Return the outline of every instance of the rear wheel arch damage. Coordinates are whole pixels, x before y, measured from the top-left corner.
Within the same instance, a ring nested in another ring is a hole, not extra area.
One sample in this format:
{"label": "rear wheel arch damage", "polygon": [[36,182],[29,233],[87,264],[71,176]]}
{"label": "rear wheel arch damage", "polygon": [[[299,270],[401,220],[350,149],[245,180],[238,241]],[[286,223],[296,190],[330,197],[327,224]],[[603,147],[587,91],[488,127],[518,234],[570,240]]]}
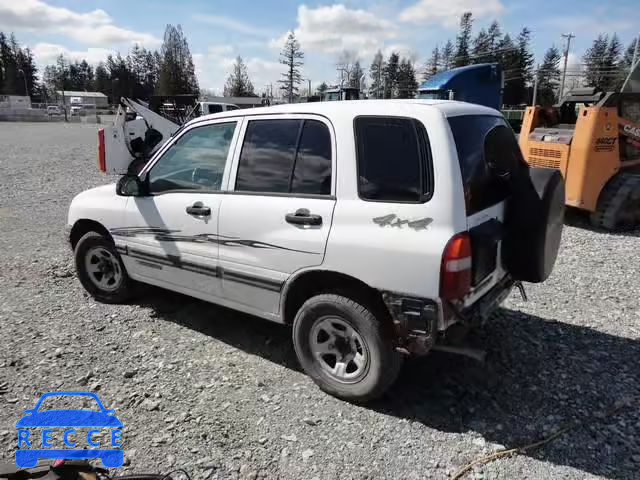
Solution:
{"label": "rear wheel arch damage", "polygon": [[281,301],[281,320],[288,325],[292,325],[298,311],[305,301],[316,295],[331,293],[336,293],[365,303],[383,317],[382,320],[392,326],[390,313],[383,300],[381,292],[360,280],[348,275],[329,270],[313,270],[299,274],[285,284]]}

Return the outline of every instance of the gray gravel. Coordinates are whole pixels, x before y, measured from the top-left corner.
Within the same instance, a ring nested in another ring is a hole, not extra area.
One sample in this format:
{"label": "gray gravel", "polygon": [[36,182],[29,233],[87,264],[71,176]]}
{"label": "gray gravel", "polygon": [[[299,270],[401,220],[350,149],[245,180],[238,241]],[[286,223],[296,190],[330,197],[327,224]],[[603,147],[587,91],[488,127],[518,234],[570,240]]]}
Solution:
{"label": "gray gravel", "polygon": [[[185,468],[196,478],[294,478],[298,479],[447,478],[465,463],[500,448],[521,446],[544,437],[568,422],[584,419],[587,423],[535,451],[491,463],[474,471],[468,478],[533,479],[637,478],[640,470],[640,312],[637,299],[640,289],[640,239],[638,235],[614,236],[571,226],[566,227],[559,264],[549,282],[528,288],[530,302],[524,303],[514,294],[475,340],[490,351],[487,365],[442,353],[409,362],[391,395],[369,407],[354,406],[323,394],[299,370],[290,342],[289,329],[154,288],[133,304],[116,307],[99,304],[87,297],[75,277],[64,233],[66,210],[74,194],[110,180],[98,173],[95,163],[96,126],[85,125],[0,123],[0,402],[0,456],[12,462],[16,439],[15,421],[46,391],[66,389],[93,389],[109,408],[114,408],[125,426],[123,433],[128,466],[119,471],[167,471],[177,467]],[[620,404],[623,408],[613,417],[604,414]]]}

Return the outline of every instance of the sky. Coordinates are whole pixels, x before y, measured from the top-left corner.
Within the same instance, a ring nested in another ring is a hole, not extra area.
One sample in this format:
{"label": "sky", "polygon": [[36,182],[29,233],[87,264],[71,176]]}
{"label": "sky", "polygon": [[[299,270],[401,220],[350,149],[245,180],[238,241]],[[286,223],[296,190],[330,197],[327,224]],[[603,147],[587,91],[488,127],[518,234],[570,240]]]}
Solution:
{"label": "sky", "polygon": [[337,80],[336,66],[343,51],[352,52],[367,68],[378,48],[386,54],[394,50],[414,60],[420,68],[427,61],[434,46],[455,38],[460,14],[470,10],[474,17],[474,34],[494,20],[499,22],[503,31],[515,35],[525,26],[532,31],[532,48],[539,62],[549,46],[564,47],[562,33],[574,33],[568,63],[575,65],[598,33],[617,33],[625,47],[640,33],[636,0],[359,0],[325,1],[263,0],[253,2],[237,0],[0,0],[0,31],[14,32],[19,42],[32,48],[40,68],[50,63],[61,53],[73,59],[83,59],[95,64],[114,51],[126,54],[134,43],[150,48],[160,48],[166,23],[181,24],[194,58],[200,87],[221,93],[230,67],[238,54],[244,58],[257,93],[263,92],[271,82],[275,91],[284,68],[277,60],[288,31],[295,31],[305,55],[302,77],[314,87],[325,81],[329,84]]}

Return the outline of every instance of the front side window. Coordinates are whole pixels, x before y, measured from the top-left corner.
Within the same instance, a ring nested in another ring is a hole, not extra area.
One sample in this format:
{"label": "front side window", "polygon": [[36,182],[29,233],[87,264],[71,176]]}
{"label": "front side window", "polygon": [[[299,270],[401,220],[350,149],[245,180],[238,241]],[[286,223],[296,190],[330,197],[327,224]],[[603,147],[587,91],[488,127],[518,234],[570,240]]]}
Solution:
{"label": "front side window", "polygon": [[357,146],[358,188],[360,197],[366,200],[401,202],[420,202],[426,200],[430,192],[429,177],[430,166],[426,133],[423,126],[413,119],[388,117],[360,117],[355,119],[355,129]]}
{"label": "front side window", "polygon": [[151,193],[158,193],[173,190],[220,190],[223,174],[236,125],[236,121],[222,124],[207,125],[189,130],[172,145],[153,166],[148,174],[149,189]]}
{"label": "front side window", "polygon": [[242,192],[287,193],[329,195],[331,187],[331,139],[328,127],[324,123],[314,120],[282,119],[284,120],[253,120],[248,123],[239,162],[235,190]]}

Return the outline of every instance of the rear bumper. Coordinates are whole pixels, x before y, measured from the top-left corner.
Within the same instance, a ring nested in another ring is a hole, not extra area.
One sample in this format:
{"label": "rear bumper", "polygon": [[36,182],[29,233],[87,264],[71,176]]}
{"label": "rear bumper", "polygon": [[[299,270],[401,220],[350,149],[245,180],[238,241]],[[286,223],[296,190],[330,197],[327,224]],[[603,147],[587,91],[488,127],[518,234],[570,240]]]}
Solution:
{"label": "rear bumper", "polygon": [[480,323],[493,313],[499,306],[509,295],[515,283],[513,279],[508,274],[502,279],[484,295],[473,304],[465,309],[460,311],[455,310],[452,306],[455,315],[467,323],[472,325]]}
{"label": "rear bumper", "polygon": [[507,275],[499,281],[484,295],[477,300],[470,306],[461,310],[450,302],[419,298],[387,291],[382,293],[383,301],[387,307],[393,322],[397,339],[397,349],[404,353],[422,355],[428,353],[438,340],[441,334],[454,324],[462,324],[468,327],[481,324],[490,316],[509,295],[514,285],[514,280]]}

